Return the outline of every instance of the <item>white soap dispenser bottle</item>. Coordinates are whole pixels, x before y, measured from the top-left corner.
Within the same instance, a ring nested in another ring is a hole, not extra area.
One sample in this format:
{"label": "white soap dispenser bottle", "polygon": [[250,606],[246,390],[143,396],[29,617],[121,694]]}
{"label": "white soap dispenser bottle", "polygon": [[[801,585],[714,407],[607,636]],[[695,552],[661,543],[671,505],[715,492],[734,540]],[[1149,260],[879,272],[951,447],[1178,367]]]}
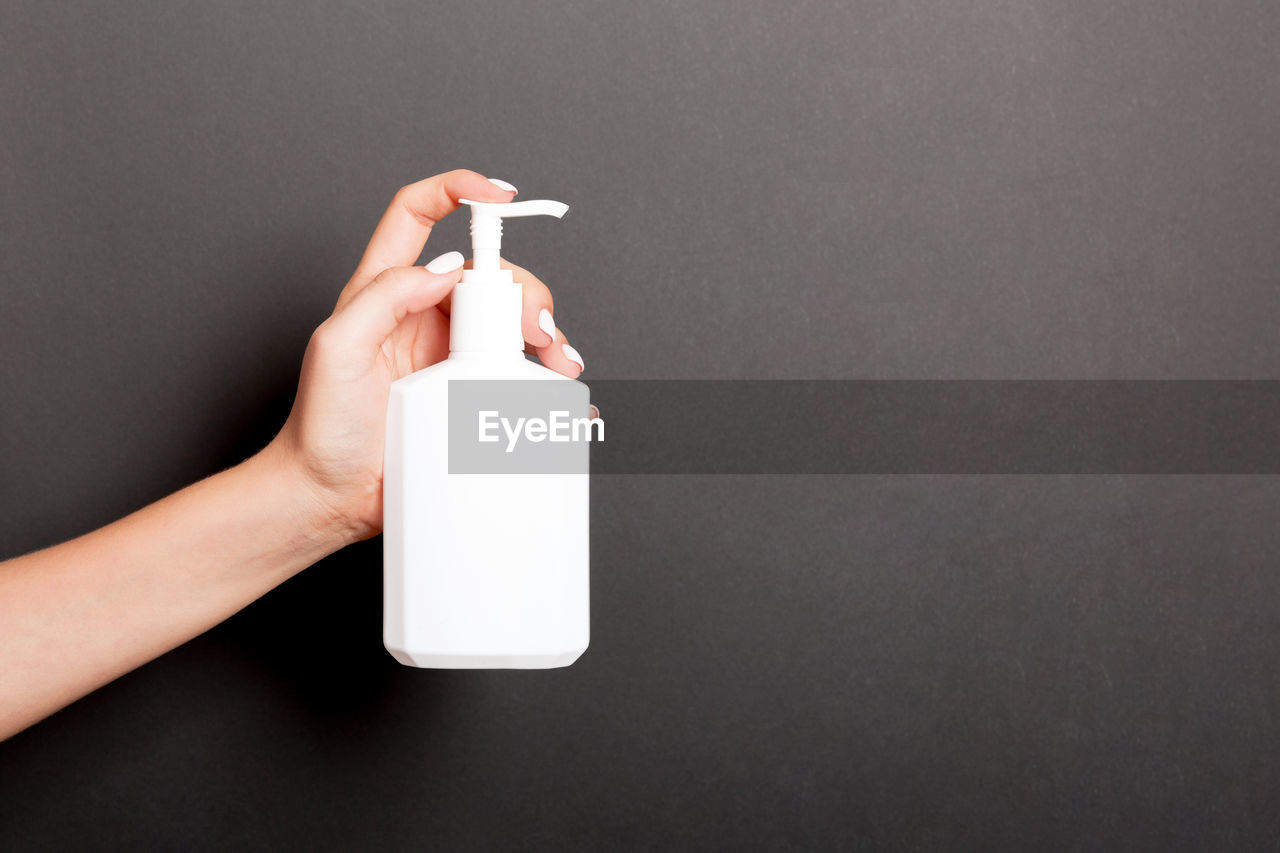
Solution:
{"label": "white soap dispenser bottle", "polygon": [[507,380],[481,388],[518,386],[540,394],[539,381],[566,383],[549,388],[562,400],[566,391],[584,416],[589,406],[586,386],[525,358],[521,326],[522,288],[498,262],[503,218],[544,214],[560,217],[569,209],[559,202],[482,203],[462,200],[471,207],[473,264],[452,293],[450,354],[446,360],[392,383],[387,416],[384,470],[384,644],[403,665],[434,668],[549,668],[571,665],[586,649],[589,638],[588,522],[588,477],[583,446],[581,468],[565,473],[460,473],[450,468],[450,384],[456,390],[471,380]]}

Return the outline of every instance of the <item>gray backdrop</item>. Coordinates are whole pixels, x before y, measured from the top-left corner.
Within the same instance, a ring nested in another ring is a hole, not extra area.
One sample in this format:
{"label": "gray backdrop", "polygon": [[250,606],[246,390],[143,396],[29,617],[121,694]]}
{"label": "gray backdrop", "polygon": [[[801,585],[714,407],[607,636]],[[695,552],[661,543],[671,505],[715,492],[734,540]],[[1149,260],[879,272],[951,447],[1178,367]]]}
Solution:
{"label": "gray backdrop", "polygon": [[[0,13],[0,283],[0,556],[16,555],[98,526],[253,452],[283,421],[308,333],[325,315],[397,186],[454,167],[474,168],[573,206],[564,221],[510,226],[505,254],[545,277],[590,378],[1280,378],[1280,13],[1266,0],[1178,5],[1149,0],[780,3],[368,2],[5,3]],[[309,570],[223,625],[0,746],[0,848],[425,849],[1270,848],[1280,841],[1280,482],[1265,476],[607,476],[593,481],[593,645],[578,665],[552,673],[450,673],[402,669],[380,647],[380,543],[358,545]],[[466,245],[458,216],[438,229],[426,257]]]}

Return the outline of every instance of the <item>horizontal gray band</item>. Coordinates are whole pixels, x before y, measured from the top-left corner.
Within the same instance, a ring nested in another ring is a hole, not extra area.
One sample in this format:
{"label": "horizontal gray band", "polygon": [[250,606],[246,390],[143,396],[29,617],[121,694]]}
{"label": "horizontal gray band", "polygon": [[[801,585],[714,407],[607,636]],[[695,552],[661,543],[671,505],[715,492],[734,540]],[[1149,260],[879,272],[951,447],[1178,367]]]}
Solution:
{"label": "horizontal gray band", "polygon": [[594,474],[1137,474],[1280,473],[1280,381],[869,381],[837,380],[719,381],[599,380],[590,383],[591,397],[607,426],[607,440],[590,446],[591,469]]}

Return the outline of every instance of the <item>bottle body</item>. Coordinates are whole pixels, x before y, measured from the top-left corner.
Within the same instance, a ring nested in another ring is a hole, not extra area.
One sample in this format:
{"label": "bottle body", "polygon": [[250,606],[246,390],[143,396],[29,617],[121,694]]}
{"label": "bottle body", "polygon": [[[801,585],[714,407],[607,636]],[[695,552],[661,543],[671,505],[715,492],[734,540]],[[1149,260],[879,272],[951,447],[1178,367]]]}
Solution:
{"label": "bottle body", "polygon": [[569,665],[585,651],[589,640],[588,512],[589,480],[587,473],[525,474],[462,474],[449,471],[449,381],[454,380],[516,380],[569,382],[581,389],[581,411],[587,410],[587,387],[513,353],[454,353],[445,361],[393,383],[388,410],[384,470],[384,643],[393,656],[406,665],[437,668],[549,668]]}

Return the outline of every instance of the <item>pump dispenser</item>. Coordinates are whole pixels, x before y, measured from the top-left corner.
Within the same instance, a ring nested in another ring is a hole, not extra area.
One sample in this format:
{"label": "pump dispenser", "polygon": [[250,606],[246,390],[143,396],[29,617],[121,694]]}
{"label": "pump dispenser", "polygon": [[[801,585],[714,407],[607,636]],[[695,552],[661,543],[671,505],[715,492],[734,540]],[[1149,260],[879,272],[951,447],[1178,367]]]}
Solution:
{"label": "pump dispenser", "polygon": [[465,271],[451,298],[449,358],[392,383],[388,408],[384,464],[384,644],[397,661],[410,666],[440,668],[549,668],[569,665],[586,650],[589,641],[588,482],[585,447],[579,465],[564,471],[474,470],[458,463],[459,443],[476,440],[476,424],[463,420],[462,389],[471,395],[495,388],[491,406],[499,411],[513,394],[524,402],[555,398],[585,415],[589,406],[587,387],[524,357],[522,286],[499,264],[503,219],[540,215],[562,217],[569,208],[560,202],[543,200],[503,203],[462,201],[471,208],[473,268]]}
{"label": "pump dispenser", "polygon": [[535,200],[512,203],[485,203],[461,199],[462,203],[470,206],[473,268],[464,272],[462,280],[454,289],[452,297],[450,340],[450,352],[465,352],[510,349],[523,350],[524,342],[520,324],[522,305],[522,287],[514,281],[511,271],[500,268],[500,251],[504,218],[546,215],[561,218],[569,207],[557,201]]}

